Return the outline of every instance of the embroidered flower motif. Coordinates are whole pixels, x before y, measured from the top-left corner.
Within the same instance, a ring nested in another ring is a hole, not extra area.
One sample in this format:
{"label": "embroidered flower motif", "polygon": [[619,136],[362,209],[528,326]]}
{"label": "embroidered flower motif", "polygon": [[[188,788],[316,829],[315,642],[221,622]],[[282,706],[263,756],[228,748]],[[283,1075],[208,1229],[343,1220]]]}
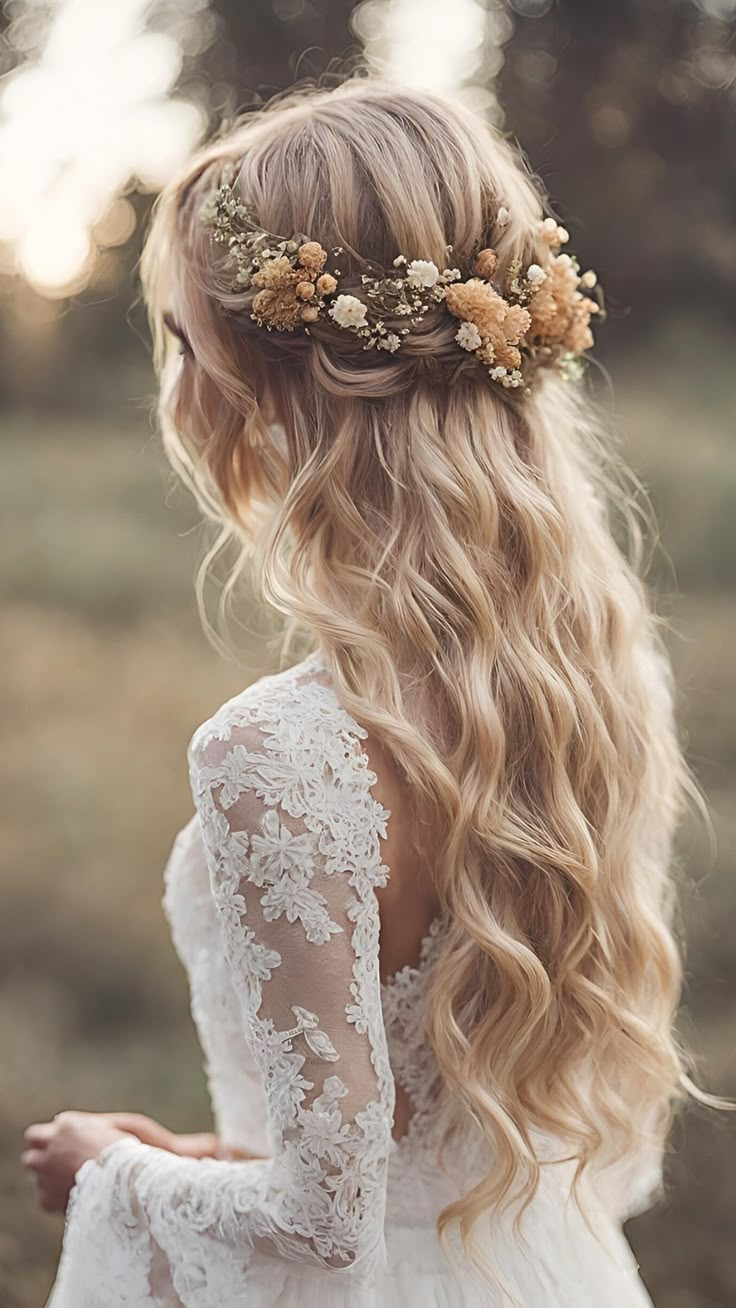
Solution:
{"label": "embroidered flower motif", "polygon": [[256,887],[267,887],[261,898],[261,910],[266,921],[273,921],[285,915],[288,922],[300,920],[310,943],[325,944],[333,934],[341,933],[342,928],[330,919],[325,898],[308,884],[314,874],[318,840],[310,831],[296,835],[280,820],[275,809],[270,809],[261,820],[261,830],[253,834],[250,841],[250,856],[245,870],[249,881]]}
{"label": "embroidered flower motif", "polygon": [[302,1135],[303,1147],[334,1166],[340,1167],[344,1160],[345,1146],[350,1144],[350,1128],[342,1123],[342,1115],[336,1106],[318,1109],[316,1105],[302,1115]]}
{"label": "embroidered flower motif", "polygon": [[425,260],[413,260],[408,265],[406,279],[411,287],[431,288],[436,285],[440,276],[440,271],[434,262]]}
{"label": "embroidered flower motif", "polygon": [[[379,919],[374,889],[387,878],[380,851],[388,813],[370,793],[376,779],[360,746],[367,733],[340,706],[332,688],[283,673],[230,702],[194,738],[190,749],[191,776],[238,1014],[265,1089],[273,1162],[230,1172],[213,1168],[212,1220],[233,1277],[216,1286],[217,1303],[236,1300],[244,1263],[230,1253],[254,1241],[273,1244],[280,1257],[368,1267],[380,1243],[391,1136],[393,1088],[376,977]],[[301,963],[297,950],[315,951],[300,932],[283,920],[276,929],[269,925],[263,900],[278,892],[306,914],[300,895],[306,890],[350,922],[350,942],[341,938],[339,951]],[[358,1024],[365,1044],[367,1079],[359,1086],[352,1058],[344,1079],[328,1074],[347,1032],[353,1044]],[[189,1243],[194,1238],[180,1211],[200,1226],[199,1205],[178,1204],[181,1192],[160,1213],[162,1231],[170,1221]],[[273,939],[288,946],[288,958],[267,947]],[[294,1028],[283,1031],[285,1013],[293,1012]],[[349,1004],[357,1019],[351,1028],[344,1019]]]}
{"label": "embroidered flower motif", "polygon": [[348,294],[340,294],[333,303],[329,310],[330,315],[339,326],[346,328],[358,328],[364,326],[367,320],[367,306],[355,296]]}
{"label": "embroidered flower motif", "polygon": [[247,757],[246,752],[242,745],[237,745],[228,752],[217,770],[217,780],[222,783],[222,789],[219,797],[222,808],[227,810],[233,806],[243,793],[243,775]]}
{"label": "embroidered flower motif", "polygon": [[296,835],[281,821],[275,809],[270,809],[261,817],[260,832],[254,832],[251,838],[251,855],[248,874],[250,881],[257,886],[278,882],[281,878],[295,873],[306,881],[313,871],[316,842],[314,835],[309,832]]}

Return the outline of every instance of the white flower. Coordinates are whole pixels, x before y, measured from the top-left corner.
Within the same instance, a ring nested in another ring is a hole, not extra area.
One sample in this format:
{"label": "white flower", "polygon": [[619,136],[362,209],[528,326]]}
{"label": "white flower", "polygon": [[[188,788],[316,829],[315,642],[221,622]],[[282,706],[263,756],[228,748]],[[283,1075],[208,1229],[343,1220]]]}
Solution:
{"label": "white flower", "polygon": [[465,350],[472,351],[479,349],[482,343],[482,339],[477,327],[473,322],[466,321],[461,324],[456,333],[455,338],[456,342]]}
{"label": "white flower", "polygon": [[440,275],[439,270],[433,262],[424,260],[414,260],[408,265],[407,280],[412,287],[431,288],[436,284]]}
{"label": "white flower", "polygon": [[504,228],[510,222],[510,214],[508,208],[505,206],[500,206],[497,215],[497,225]]}
{"label": "white flower", "polygon": [[388,334],[380,338],[378,342],[378,347],[393,352],[399,349],[401,342],[400,337],[395,333],[388,333]]}
{"label": "white flower", "polygon": [[595,287],[597,283],[597,274],[592,270],[587,270],[582,276],[580,280],[582,285],[586,288],[591,289]]}
{"label": "white flower", "polygon": [[490,375],[493,380],[501,380],[507,376],[507,369],[503,366],[496,366],[490,370]]}
{"label": "white flower", "polygon": [[527,280],[531,283],[536,285],[542,283],[546,278],[547,274],[540,265],[534,263],[529,266],[526,274]]}
{"label": "white flower", "polygon": [[543,221],[542,226],[543,230],[547,231],[547,232],[556,234],[558,225],[555,219],[550,216]]}
{"label": "white flower", "polygon": [[361,327],[366,324],[367,312],[367,306],[355,296],[347,294],[339,294],[329,309],[329,314],[340,327],[349,328]]}

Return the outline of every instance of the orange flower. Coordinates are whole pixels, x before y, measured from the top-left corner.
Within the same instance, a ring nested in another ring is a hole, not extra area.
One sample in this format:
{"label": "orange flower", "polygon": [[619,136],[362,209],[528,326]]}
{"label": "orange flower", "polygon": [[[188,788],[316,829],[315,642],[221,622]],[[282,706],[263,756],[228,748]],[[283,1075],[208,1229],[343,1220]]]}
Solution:
{"label": "orange flower", "polygon": [[535,293],[530,303],[531,325],[529,333],[530,341],[547,346],[561,352],[582,353],[594,343],[589,321],[597,306],[579,291],[579,278],[574,265],[566,256],[553,259],[549,266],[547,278]]}
{"label": "orange flower", "polygon": [[509,368],[518,368],[521,362],[520,345],[531,324],[531,316],[525,308],[510,304],[487,283],[478,279],[472,279],[467,282],[447,286],[446,303],[453,315],[474,324],[482,337],[482,346],[478,353],[483,362]]}

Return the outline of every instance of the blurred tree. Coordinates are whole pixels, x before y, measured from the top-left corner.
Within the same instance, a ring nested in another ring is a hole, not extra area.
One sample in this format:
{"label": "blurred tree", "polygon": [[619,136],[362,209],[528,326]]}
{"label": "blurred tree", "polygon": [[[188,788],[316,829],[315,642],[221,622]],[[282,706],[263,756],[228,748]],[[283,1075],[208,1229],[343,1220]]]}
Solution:
{"label": "blurred tree", "polygon": [[510,0],[519,16],[501,77],[501,98],[507,121],[574,232],[576,250],[599,269],[615,314],[629,305],[634,312],[626,330],[646,331],[674,309],[700,302],[705,312],[731,312],[736,284],[736,174],[729,163],[736,124],[736,31],[733,20],[713,18],[691,0],[561,0],[555,5],[534,0]]}

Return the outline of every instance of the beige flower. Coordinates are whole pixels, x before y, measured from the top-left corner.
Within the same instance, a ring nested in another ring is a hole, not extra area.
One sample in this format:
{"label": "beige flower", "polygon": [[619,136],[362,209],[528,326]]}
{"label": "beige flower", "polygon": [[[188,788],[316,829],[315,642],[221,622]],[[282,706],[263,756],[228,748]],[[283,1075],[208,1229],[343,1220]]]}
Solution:
{"label": "beige flower", "polygon": [[328,273],[323,273],[318,279],[316,284],[318,291],[322,294],[331,294],[337,287],[337,281],[335,277]]}
{"label": "beige flower", "polygon": [[269,288],[259,291],[253,302],[252,311],[253,317],[260,325],[269,326],[278,330],[293,331],[299,324],[302,306],[295,293],[292,285],[285,288],[275,289]]}
{"label": "beige flower", "polygon": [[319,317],[319,309],[313,305],[305,305],[300,311],[300,316],[301,320],[307,323],[315,322]]}
{"label": "beige flower", "polygon": [[296,293],[299,298],[303,300],[309,300],[315,295],[315,287],[313,282],[309,281],[299,281],[296,286]]}
{"label": "beige flower", "polygon": [[315,278],[322,270],[327,259],[327,253],[318,241],[309,241],[302,244],[298,250],[298,260],[301,266],[310,278]]}
{"label": "beige flower", "polygon": [[474,262],[474,271],[483,279],[490,281],[496,272],[498,265],[498,258],[495,251],[490,248],[485,248],[478,253]]}
{"label": "beige flower", "polygon": [[562,226],[558,224],[554,218],[550,217],[543,220],[539,226],[539,232],[544,243],[554,250],[565,244],[569,241],[569,232]]}
{"label": "beige flower", "polygon": [[252,285],[262,289],[279,289],[293,284],[295,277],[289,258],[284,255],[266,260],[261,268],[252,275]]}

